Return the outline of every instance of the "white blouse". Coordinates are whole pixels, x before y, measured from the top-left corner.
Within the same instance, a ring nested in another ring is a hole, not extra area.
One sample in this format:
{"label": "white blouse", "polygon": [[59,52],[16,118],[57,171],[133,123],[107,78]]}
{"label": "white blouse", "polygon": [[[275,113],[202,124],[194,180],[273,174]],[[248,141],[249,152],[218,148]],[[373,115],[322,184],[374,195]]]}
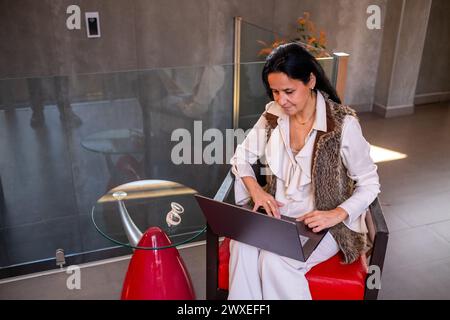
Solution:
{"label": "white blouse", "polygon": [[[248,201],[250,196],[241,178],[247,176],[256,177],[251,166],[259,159],[266,162],[277,179],[276,193],[275,198],[284,204],[280,209],[280,213],[287,216],[298,217],[314,210],[314,198],[311,180],[311,166],[313,149],[317,131],[327,131],[325,100],[319,91],[317,95],[315,123],[305,140],[304,146],[295,156],[291,151],[289,137],[289,118],[277,103],[273,101],[266,105],[266,111],[278,116],[278,126],[273,130],[269,140],[267,142],[266,129],[267,120],[262,115],[243,142],[238,146],[234,155],[231,159],[232,171],[236,175],[235,186],[235,200],[238,205],[243,205]],[[377,171],[377,167],[370,156],[370,146],[363,136],[360,125],[357,119],[351,116],[345,116],[343,126],[340,154],[349,176],[356,184],[352,196],[340,205],[350,216],[343,222],[351,229],[358,232],[368,232],[364,220],[367,208],[380,192],[380,186]]]}

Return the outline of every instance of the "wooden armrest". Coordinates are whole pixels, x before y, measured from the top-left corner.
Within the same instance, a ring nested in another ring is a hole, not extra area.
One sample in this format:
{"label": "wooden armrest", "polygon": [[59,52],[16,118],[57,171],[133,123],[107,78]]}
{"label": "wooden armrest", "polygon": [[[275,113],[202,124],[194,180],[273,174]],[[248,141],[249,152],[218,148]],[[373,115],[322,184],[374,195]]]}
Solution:
{"label": "wooden armrest", "polygon": [[[206,242],[206,264],[207,262],[206,271],[206,275],[207,279],[206,284],[207,285],[206,292],[206,299],[211,300],[218,299],[218,274],[219,260],[218,256],[219,244],[219,235],[215,234],[207,223]],[[213,199],[219,201],[224,201],[228,196],[232,188],[234,179],[231,169],[227,174],[219,189]]]}
{"label": "wooden armrest", "polygon": [[[366,216],[366,223],[368,230],[369,239],[373,247],[369,250],[370,258],[369,266],[378,266],[381,277],[384,264],[389,232],[378,197],[376,198],[369,207],[368,213]],[[377,299],[379,289],[368,289],[366,285],[365,296],[365,300],[373,300]]]}

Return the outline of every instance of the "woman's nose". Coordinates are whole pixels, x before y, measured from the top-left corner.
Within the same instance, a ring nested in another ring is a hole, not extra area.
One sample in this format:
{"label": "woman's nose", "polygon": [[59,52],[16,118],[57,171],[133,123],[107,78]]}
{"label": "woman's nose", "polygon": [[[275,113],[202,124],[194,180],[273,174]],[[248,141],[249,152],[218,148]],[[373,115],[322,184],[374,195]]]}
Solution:
{"label": "woman's nose", "polygon": [[285,95],[283,94],[279,94],[277,98],[277,103],[281,106],[283,106],[286,102],[287,100]]}

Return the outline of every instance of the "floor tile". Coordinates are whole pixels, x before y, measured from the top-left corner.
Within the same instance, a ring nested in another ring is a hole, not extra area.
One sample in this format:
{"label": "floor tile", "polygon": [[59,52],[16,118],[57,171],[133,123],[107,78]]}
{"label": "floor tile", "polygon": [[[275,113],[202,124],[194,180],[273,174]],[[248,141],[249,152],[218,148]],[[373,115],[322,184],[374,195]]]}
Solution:
{"label": "floor tile", "polygon": [[443,221],[450,220],[450,207],[449,194],[445,192],[446,193],[431,194],[425,197],[417,197],[414,201],[412,198],[410,202],[397,205],[393,205],[390,209],[400,218],[408,224],[414,227]]}
{"label": "floor tile", "polygon": [[408,224],[404,221],[397,215],[395,210],[393,210],[391,206],[382,206],[384,218],[385,218],[388,228],[389,232],[392,232],[411,228],[411,225]]}
{"label": "floor tile", "polygon": [[385,261],[385,266],[384,273],[389,273],[403,267],[417,265],[431,260],[435,260],[450,257],[450,243],[446,241],[441,237],[436,234],[427,226],[420,227],[393,232],[390,233],[388,242],[388,246]]}
{"label": "floor tile", "polygon": [[429,228],[442,237],[450,243],[450,220],[446,220],[448,221],[445,221],[429,225]]}
{"label": "floor tile", "polygon": [[385,300],[390,299],[419,299],[423,300],[430,299],[450,299],[450,259],[443,259],[435,261],[427,262],[416,266],[410,267],[396,268],[388,274],[384,274],[382,278],[382,287],[379,294],[379,299]]}

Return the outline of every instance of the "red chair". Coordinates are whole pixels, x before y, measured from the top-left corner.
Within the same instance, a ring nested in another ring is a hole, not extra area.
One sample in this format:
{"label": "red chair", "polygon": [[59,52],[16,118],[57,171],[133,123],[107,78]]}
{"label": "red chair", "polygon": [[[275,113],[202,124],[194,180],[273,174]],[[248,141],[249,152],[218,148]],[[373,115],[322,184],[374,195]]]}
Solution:
{"label": "red chair", "polygon": [[[306,275],[313,300],[376,300],[380,286],[366,285],[368,279],[373,273],[367,273],[365,261],[366,257],[362,257],[357,261],[348,265],[342,264],[341,252],[312,268]],[[206,299],[211,300],[227,299],[228,291],[229,239],[224,239],[219,247],[219,235],[213,233],[208,225],[207,232],[207,286]],[[388,230],[378,198],[372,202],[365,220],[369,230],[369,240],[371,244],[371,248],[367,254],[370,266],[378,266],[373,270],[378,273],[379,279],[381,278],[388,238]],[[228,196],[233,184],[233,175],[229,172],[216,195],[215,200],[224,201]]]}

